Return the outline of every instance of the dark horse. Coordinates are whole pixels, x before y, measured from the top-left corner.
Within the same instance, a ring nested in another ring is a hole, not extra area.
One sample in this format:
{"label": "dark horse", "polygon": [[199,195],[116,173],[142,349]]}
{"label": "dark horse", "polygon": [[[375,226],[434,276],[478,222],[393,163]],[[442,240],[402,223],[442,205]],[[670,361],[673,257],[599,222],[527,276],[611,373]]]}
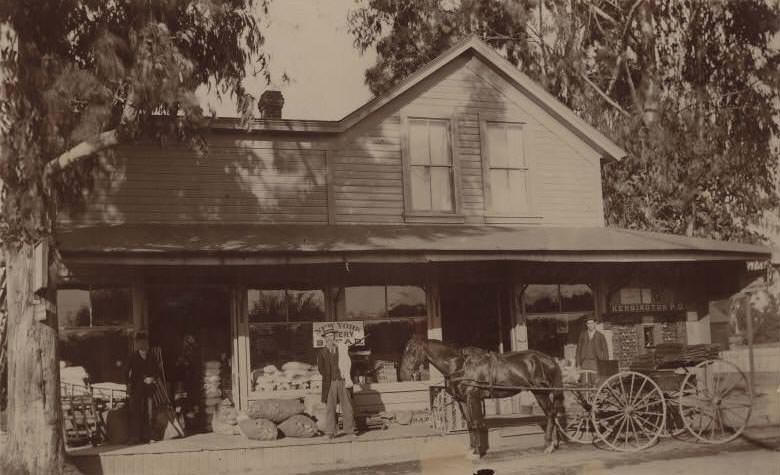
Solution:
{"label": "dark horse", "polygon": [[[500,354],[475,347],[460,348],[435,340],[429,340],[414,336],[406,345],[400,365],[399,374],[401,380],[408,381],[413,373],[427,360],[444,376],[446,390],[459,404],[469,429],[471,457],[482,457],[488,449],[487,432],[481,401],[486,398],[501,398],[515,395],[525,388],[539,388],[539,390],[531,390],[546,416],[545,433],[546,454],[558,447],[558,436],[554,422],[555,418],[563,416],[562,372],[554,359],[540,352],[531,350]],[[542,388],[557,388],[548,390]]]}

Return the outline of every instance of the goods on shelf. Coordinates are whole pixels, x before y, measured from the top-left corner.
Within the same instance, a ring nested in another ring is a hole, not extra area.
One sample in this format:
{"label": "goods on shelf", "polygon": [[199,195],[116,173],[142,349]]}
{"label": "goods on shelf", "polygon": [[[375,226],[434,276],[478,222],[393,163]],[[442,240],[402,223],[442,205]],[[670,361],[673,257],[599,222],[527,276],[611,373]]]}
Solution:
{"label": "goods on shelf", "polygon": [[397,375],[396,364],[392,361],[377,360],[374,365],[374,368],[378,384],[379,383],[393,383],[398,381]]}
{"label": "goods on shelf", "polygon": [[310,390],[319,391],[321,387],[322,378],[316,367],[306,363],[291,361],[282,365],[281,370],[273,365],[266,365],[260,369],[256,369],[252,373],[254,391],[265,392],[291,390]]}
{"label": "goods on shelf", "polygon": [[204,411],[207,415],[206,420],[206,430],[211,430],[211,420],[216,412],[217,406],[222,402],[221,377],[222,365],[220,361],[205,361],[203,367],[203,390],[202,395],[204,406]]}

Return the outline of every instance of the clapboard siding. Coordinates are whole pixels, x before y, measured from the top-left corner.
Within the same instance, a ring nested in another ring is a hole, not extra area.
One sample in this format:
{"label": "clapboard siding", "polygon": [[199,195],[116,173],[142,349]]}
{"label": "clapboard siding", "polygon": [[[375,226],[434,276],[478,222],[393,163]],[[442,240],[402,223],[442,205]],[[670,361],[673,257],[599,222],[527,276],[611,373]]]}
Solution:
{"label": "clapboard siding", "polygon": [[328,210],[326,144],[291,141],[249,140],[213,135],[209,140],[208,154],[200,156],[188,148],[177,146],[161,147],[145,144],[122,147],[118,150],[107,171],[97,177],[93,194],[82,213],[65,217],[65,221],[78,224],[163,222],[170,223],[210,222],[217,223],[328,223]]}
{"label": "clapboard siding", "polygon": [[[270,222],[313,223],[440,223],[444,222],[603,226],[600,159],[594,150],[506,80],[496,69],[471,55],[464,55],[454,60],[348,130],[332,137],[301,134],[307,140],[294,140],[295,134],[215,134],[208,137],[209,153],[202,157],[183,147],[161,148],[147,143],[121,148],[111,169],[97,179],[97,187],[83,215],[68,218],[79,223],[114,222],[186,222],[263,223]],[[406,132],[402,126],[409,117],[450,119],[459,205],[457,216],[434,217],[405,215],[403,145]],[[522,123],[524,144],[528,165],[530,209],[524,216],[497,216],[487,207],[482,136],[483,121],[489,118]]]}

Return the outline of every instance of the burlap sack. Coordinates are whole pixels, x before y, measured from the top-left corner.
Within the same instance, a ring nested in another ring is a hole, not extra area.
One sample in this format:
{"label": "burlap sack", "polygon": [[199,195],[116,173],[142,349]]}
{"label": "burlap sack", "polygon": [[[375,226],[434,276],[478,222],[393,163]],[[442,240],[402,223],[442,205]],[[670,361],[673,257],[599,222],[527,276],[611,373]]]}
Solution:
{"label": "burlap sack", "polygon": [[319,432],[317,425],[312,419],[305,415],[299,414],[290,417],[278,426],[279,430],[287,437],[294,437],[307,438],[316,436]]}
{"label": "burlap sack", "polygon": [[212,432],[219,434],[228,435],[240,435],[241,432],[238,426],[239,425],[226,423],[222,421],[215,417],[211,422],[211,426]]}
{"label": "burlap sack", "polygon": [[249,402],[249,406],[246,412],[249,417],[253,419],[267,419],[273,422],[278,423],[282,422],[294,415],[304,413],[304,405],[300,399],[268,399],[266,400],[255,400]]}
{"label": "burlap sack", "polygon": [[238,426],[242,435],[247,438],[254,440],[276,440],[278,436],[278,430],[276,425],[271,421],[264,419],[244,419],[238,421]]}

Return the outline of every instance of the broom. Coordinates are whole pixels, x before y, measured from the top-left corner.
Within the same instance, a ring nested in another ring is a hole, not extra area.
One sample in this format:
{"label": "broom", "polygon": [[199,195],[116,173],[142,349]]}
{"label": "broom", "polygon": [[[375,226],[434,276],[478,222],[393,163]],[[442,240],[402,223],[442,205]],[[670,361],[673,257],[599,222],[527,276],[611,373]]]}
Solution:
{"label": "broom", "polygon": [[167,387],[164,364],[162,357],[162,351],[160,347],[154,347],[152,351],[161,374],[161,378],[155,379],[152,397],[155,405],[159,407],[163,407],[168,421],[164,433],[169,432],[172,428],[178,435],[178,437],[184,437],[184,431],[173,410]]}

